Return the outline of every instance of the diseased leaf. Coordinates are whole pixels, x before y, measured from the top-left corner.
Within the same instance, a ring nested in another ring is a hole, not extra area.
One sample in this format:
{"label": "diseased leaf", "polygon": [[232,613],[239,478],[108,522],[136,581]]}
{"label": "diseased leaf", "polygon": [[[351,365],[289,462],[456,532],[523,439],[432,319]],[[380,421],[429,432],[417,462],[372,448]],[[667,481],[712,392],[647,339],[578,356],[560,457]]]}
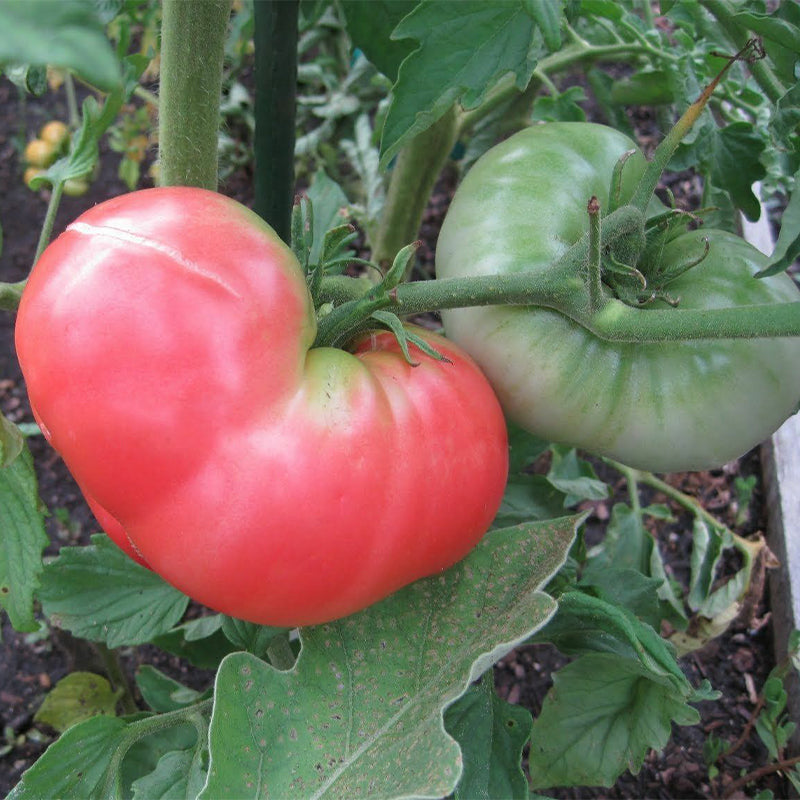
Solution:
{"label": "diseased leaf", "polygon": [[282,798],[337,798],[401,796],[442,796],[453,792],[461,773],[460,748],[445,731],[441,713],[497,660],[543,624],[554,610],[554,602],[539,589],[564,561],[574,535],[575,517],[491,532],[467,558],[443,574],[417,582],[364,611],[337,622],[300,630],[301,652],[293,669],[280,672],[249,654],[233,653],[224,660],[218,673],[210,735],[210,776],[201,798],[236,797],[244,800],[261,796],[259,787],[268,786],[270,794]]}
{"label": "diseased leaf", "polygon": [[106,678],[89,672],[73,672],[58,681],[45,698],[34,718],[36,722],[43,723],[62,733],[75,724],[97,715],[114,716],[117,702],[123,693],[122,689],[114,691]]}

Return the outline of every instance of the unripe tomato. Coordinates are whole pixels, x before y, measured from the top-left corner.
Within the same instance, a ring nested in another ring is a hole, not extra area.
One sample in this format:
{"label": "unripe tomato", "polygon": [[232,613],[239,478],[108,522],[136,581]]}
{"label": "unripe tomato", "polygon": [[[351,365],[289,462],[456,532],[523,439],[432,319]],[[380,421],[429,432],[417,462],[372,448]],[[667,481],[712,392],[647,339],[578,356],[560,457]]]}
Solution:
{"label": "unripe tomato", "polygon": [[440,362],[415,350],[418,367],[407,363],[393,334],[370,333],[352,345],[352,351],[312,347],[317,324],[305,277],[293,254],[261,219],[234,201],[204,190],[176,187],[138,191],[95,206],[73,223],[40,257],[27,284],[17,316],[16,344],[34,413],[46,437],[62,455],[108,534],[133,556],[192,597],[223,613],[267,625],[318,624],[359,610],[416,579],[442,571],[466,555],[490,525],[504,492],[508,458],[504,418],[490,385],[468,356],[442,337],[419,332],[450,361]]}
{"label": "unripe tomato", "polygon": [[[457,309],[443,313],[446,334],[474,357],[493,385],[510,419],[542,438],[576,446],[652,472],[715,468],[742,455],[778,428],[797,409],[800,398],[800,338],[713,340],[642,343],[605,341],[554,310],[519,306]],[[587,201],[594,195],[606,209],[615,165],[624,152],[633,151],[623,170],[622,199],[629,198],[645,165],[644,158],[630,139],[609,127],[587,123],[550,123],[525,129],[486,153],[472,168],[457,191],[441,230],[435,257],[439,278],[544,271],[588,230]],[[668,243],[660,254],[662,268],[686,264],[703,253],[705,237],[710,243],[707,257],[667,286],[683,308],[704,309],[798,301],[800,294],[786,274],[760,280],[752,276],[766,265],[766,257],[741,239],[723,231],[703,229],[682,234]],[[644,315],[667,304],[657,302],[636,312]]]}
{"label": "unripe tomato", "polygon": [[27,144],[23,155],[25,162],[31,166],[45,168],[51,165],[55,160],[58,153],[58,147],[51,142],[40,139],[34,139]]}
{"label": "unripe tomato", "polygon": [[64,144],[69,137],[69,129],[65,123],[57,120],[52,120],[41,127],[39,134],[39,139],[52,144],[59,148]]}

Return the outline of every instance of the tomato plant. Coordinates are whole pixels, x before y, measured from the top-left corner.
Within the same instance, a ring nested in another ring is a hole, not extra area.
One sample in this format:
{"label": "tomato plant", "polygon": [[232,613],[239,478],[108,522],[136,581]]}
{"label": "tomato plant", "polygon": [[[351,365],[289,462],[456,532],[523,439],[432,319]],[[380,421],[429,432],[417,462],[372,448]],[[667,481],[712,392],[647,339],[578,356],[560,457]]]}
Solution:
{"label": "tomato plant", "polygon": [[[0,308],[18,312],[17,339],[30,405],[13,361],[0,395],[0,602],[14,628],[2,650],[39,644],[57,626],[88,642],[100,658],[52,686],[34,718],[15,702],[0,751],[13,767],[0,781],[12,799],[104,797],[514,797],[575,785],[607,786],[640,767],[677,787],[657,755],[678,725],[701,737],[716,693],[680,660],[729,628],[746,641],[765,623],[741,617],[757,604],[770,555],[746,492],[713,514],[680,489],[709,476],[659,476],[628,465],[668,468],[724,461],[778,425],[796,400],[800,302],[785,272],[800,253],[799,112],[800,13],[796,5],[703,0],[653,3],[325,0],[61,2],[0,3],[0,69],[24,93],[40,95],[54,66],[62,76],[70,135],[28,181],[47,207],[35,252],[4,250]],[[759,724],[750,719],[740,740],[711,742],[707,795],[774,787],[757,755],[743,776],[740,745]],[[553,687],[536,707],[514,703],[493,669],[519,677],[520,646],[554,645],[571,661],[541,678]],[[664,169],[692,170],[705,198],[704,225],[651,199]],[[762,210],[756,180],[767,208],[785,207],[773,254],[763,258],[734,235],[740,214],[753,221]],[[772,768],[790,776],[780,680],[762,695]],[[80,483],[64,506],[36,482],[39,465]],[[560,445],[509,427],[482,369],[453,339],[473,349],[511,415]],[[16,150],[60,104],[28,107]],[[416,313],[442,311],[451,339],[414,326]],[[127,189],[153,179],[161,188],[114,197],[124,187],[108,183],[114,154]],[[659,129],[646,160],[634,149],[643,115]],[[451,186],[462,182],[439,240],[437,277],[432,251]],[[58,204],[76,188],[90,193],[67,204],[87,211],[68,225]],[[752,456],[724,470],[724,486],[750,475]],[[14,675],[7,694],[36,692],[41,682]],[[624,460],[602,462],[562,442]],[[587,112],[624,133],[586,124]],[[676,572],[673,547],[692,554]],[[641,116],[630,103],[659,104]],[[0,216],[16,211],[2,194]]]}
{"label": "tomato plant", "polygon": [[[544,439],[580,447],[643,469],[662,472],[717,467],[736,458],[764,439],[797,409],[800,398],[800,339],[737,339],[672,342],[668,348],[661,342],[606,341],[560,312],[540,307],[490,307],[448,310],[444,316],[447,335],[467,350],[487,374],[511,419]],[[444,221],[437,248],[437,273],[441,278],[547,271],[586,231],[585,199],[598,197],[601,209],[610,207],[614,166],[626,154],[617,206],[627,201],[644,169],[644,160],[632,140],[616,131],[593,123],[550,123],[526,129],[483,155],[461,184]],[[682,308],[698,310],[796,301],[800,296],[791,279],[784,274],[758,280],[752,276],[766,266],[767,258],[743,240],[727,232],[703,228],[660,239],[633,264],[652,286],[660,284]],[[641,315],[667,305],[656,298],[641,307]],[[609,285],[617,275],[610,267],[605,277]]]}
{"label": "tomato plant", "polygon": [[355,612],[420,577],[441,571],[463,557],[483,535],[497,510],[506,483],[506,426],[490,386],[466,356],[439,337],[426,336],[449,360],[421,356],[416,367],[407,362],[390,332],[367,336],[348,351],[310,348],[317,327],[305,279],[293,254],[257,216],[233,201],[200,189],[164,188],[129,194],[95,207],[73,223],[40,257],[20,307],[15,335],[33,410],[52,445],[60,452],[102,518],[111,515],[108,533],[182,591],[219,611],[265,625],[315,624]]}

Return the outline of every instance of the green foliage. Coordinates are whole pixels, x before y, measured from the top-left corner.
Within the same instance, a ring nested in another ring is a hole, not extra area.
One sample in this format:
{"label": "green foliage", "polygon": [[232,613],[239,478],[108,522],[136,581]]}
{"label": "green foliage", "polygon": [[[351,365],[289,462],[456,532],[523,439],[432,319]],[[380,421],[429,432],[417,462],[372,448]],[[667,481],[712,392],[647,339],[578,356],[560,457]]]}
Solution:
{"label": "green foliage", "polygon": [[[0,7],[0,67],[16,64],[43,66],[50,65],[73,70],[100,90],[109,91],[119,84],[121,77],[118,61],[108,40],[94,2],[90,0],[38,0],[34,4],[23,0],[6,0]],[[28,86],[30,78],[26,77],[25,82]]]}
{"label": "green foliage", "polygon": [[[32,460],[18,428],[0,417],[0,603],[17,630],[36,631],[36,600],[51,624],[114,648],[150,643],[216,675],[214,686],[199,692],[144,664],[135,677],[147,712],[113,717],[119,694],[101,677],[71,674],[52,690],[36,718],[63,732],[11,793],[11,800],[47,797],[77,798],[256,797],[450,796],[465,798],[528,797],[530,787],[611,785],[624,770],[638,771],[650,750],[665,746],[672,726],[696,723],[695,702],[715,697],[708,686],[691,687],[677,660],[724,630],[745,599],[760,550],[690,506],[691,563],[686,587],[670,578],[652,528],[674,520],[667,505],[640,505],[639,486],[665,490],[651,476],[621,468],[630,497],[611,503],[606,473],[574,451],[511,429],[509,485],[491,531],[470,558],[443,574],[419,582],[354,617],[291,634],[215,614],[185,621],[188,598],[127,557],[102,535],[85,548],[65,548],[44,567],[45,534]],[[800,253],[800,97],[795,71],[800,52],[800,7],[795,3],[709,3],[699,0],[661,1],[669,32],[634,1],[474,0],[310,1],[301,3],[297,162],[314,215],[301,216],[297,248],[305,265],[334,275],[356,260],[345,221],[354,216],[373,244],[394,182],[421,180],[401,173],[396,159],[416,136],[455,109],[457,144],[451,153],[463,171],[498,138],[538,120],[585,120],[587,110],[630,133],[630,108],[647,104],[663,133],[726,62],[753,32],[763,38],[766,58],[751,65],[734,64],[671,163],[674,169],[695,169],[704,181],[704,199],[732,229],[736,209],[755,219],[760,209],[752,183],[761,180],[767,200],[788,198],[778,242],[764,275],[786,270]],[[127,156],[132,139],[147,132],[148,116],[143,109],[120,118],[158,41],[157,4],[8,0],[0,5],[0,69],[20,90],[36,96],[46,91],[46,64],[69,70],[107,94],[85,100],[70,151],[33,185],[57,185],[95,170],[105,132],[123,159],[120,175],[131,189],[139,179],[139,162]],[[253,27],[251,3],[245,2],[230,21],[219,146],[226,176],[251,163],[254,100],[244,87]],[[558,672],[539,716],[497,698],[491,677],[492,664],[515,646],[528,641],[552,643],[572,660]],[[795,724],[787,713],[786,671],[776,670],[765,684],[754,729],[773,761],[782,759]],[[586,545],[581,516],[565,518],[565,509],[589,509],[598,503],[611,509],[601,537]],[[709,736],[705,748],[713,779],[731,744]],[[740,524],[745,521],[752,485],[739,483]],[[135,33],[149,50],[127,57]],[[726,553],[737,552],[741,566],[726,571]],[[405,242],[417,237],[420,220],[412,220]],[[675,631],[668,640],[659,634],[665,621]],[[521,759],[530,745],[528,775]]]}
{"label": "green foliage", "polygon": [[[38,587],[42,570],[42,553],[48,542],[44,529],[32,456],[26,446],[11,460],[0,468],[0,545],[0,605],[8,614],[15,629],[25,631],[35,631],[39,627],[34,616],[34,596]],[[11,455],[20,443],[4,418],[4,442],[2,450],[4,454]]]}

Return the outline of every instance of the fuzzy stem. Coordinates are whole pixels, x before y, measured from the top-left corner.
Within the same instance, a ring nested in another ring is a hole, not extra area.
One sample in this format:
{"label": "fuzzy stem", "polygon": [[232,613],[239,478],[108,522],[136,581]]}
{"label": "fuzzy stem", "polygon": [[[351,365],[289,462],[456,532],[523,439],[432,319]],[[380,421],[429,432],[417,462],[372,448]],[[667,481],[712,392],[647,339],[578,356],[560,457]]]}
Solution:
{"label": "fuzzy stem", "polygon": [[159,101],[159,141],[160,183],[165,186],[182,185],[216,190],[218,181],[218,138],[224,47],[231,4],[230,0],[208,0],[189,2],[185,0],[163,0],[162,23],[161,77]]}
{"label": "fuzzy stem", "polygon": [[596,311],[599,307],[602,300],[601,236],[601,230],[600,207],[598,199],[593,196],[589,201],[587,209],[589,216],[589,249],[588,268],[589,272],[588,279],[589,299],[591,310]]}
{"label": "fuzzy stem", "polygon": [[456,115],[454,106],[429,128],[415,137],[401,150],[394,167],[380,224],[373,243],[372,258],[379,265],[390,265],[399,250],[417,237],[424,212],[436,181],[456,141]]}
{"label": "fuzzy stem", "polygon": [[59,181],[53,185],[51,194],[45,218],[42,227],[34,258],[34,264],[36,263],[49,243],[52,235],[56,216],[63,192],[64,183]]}

